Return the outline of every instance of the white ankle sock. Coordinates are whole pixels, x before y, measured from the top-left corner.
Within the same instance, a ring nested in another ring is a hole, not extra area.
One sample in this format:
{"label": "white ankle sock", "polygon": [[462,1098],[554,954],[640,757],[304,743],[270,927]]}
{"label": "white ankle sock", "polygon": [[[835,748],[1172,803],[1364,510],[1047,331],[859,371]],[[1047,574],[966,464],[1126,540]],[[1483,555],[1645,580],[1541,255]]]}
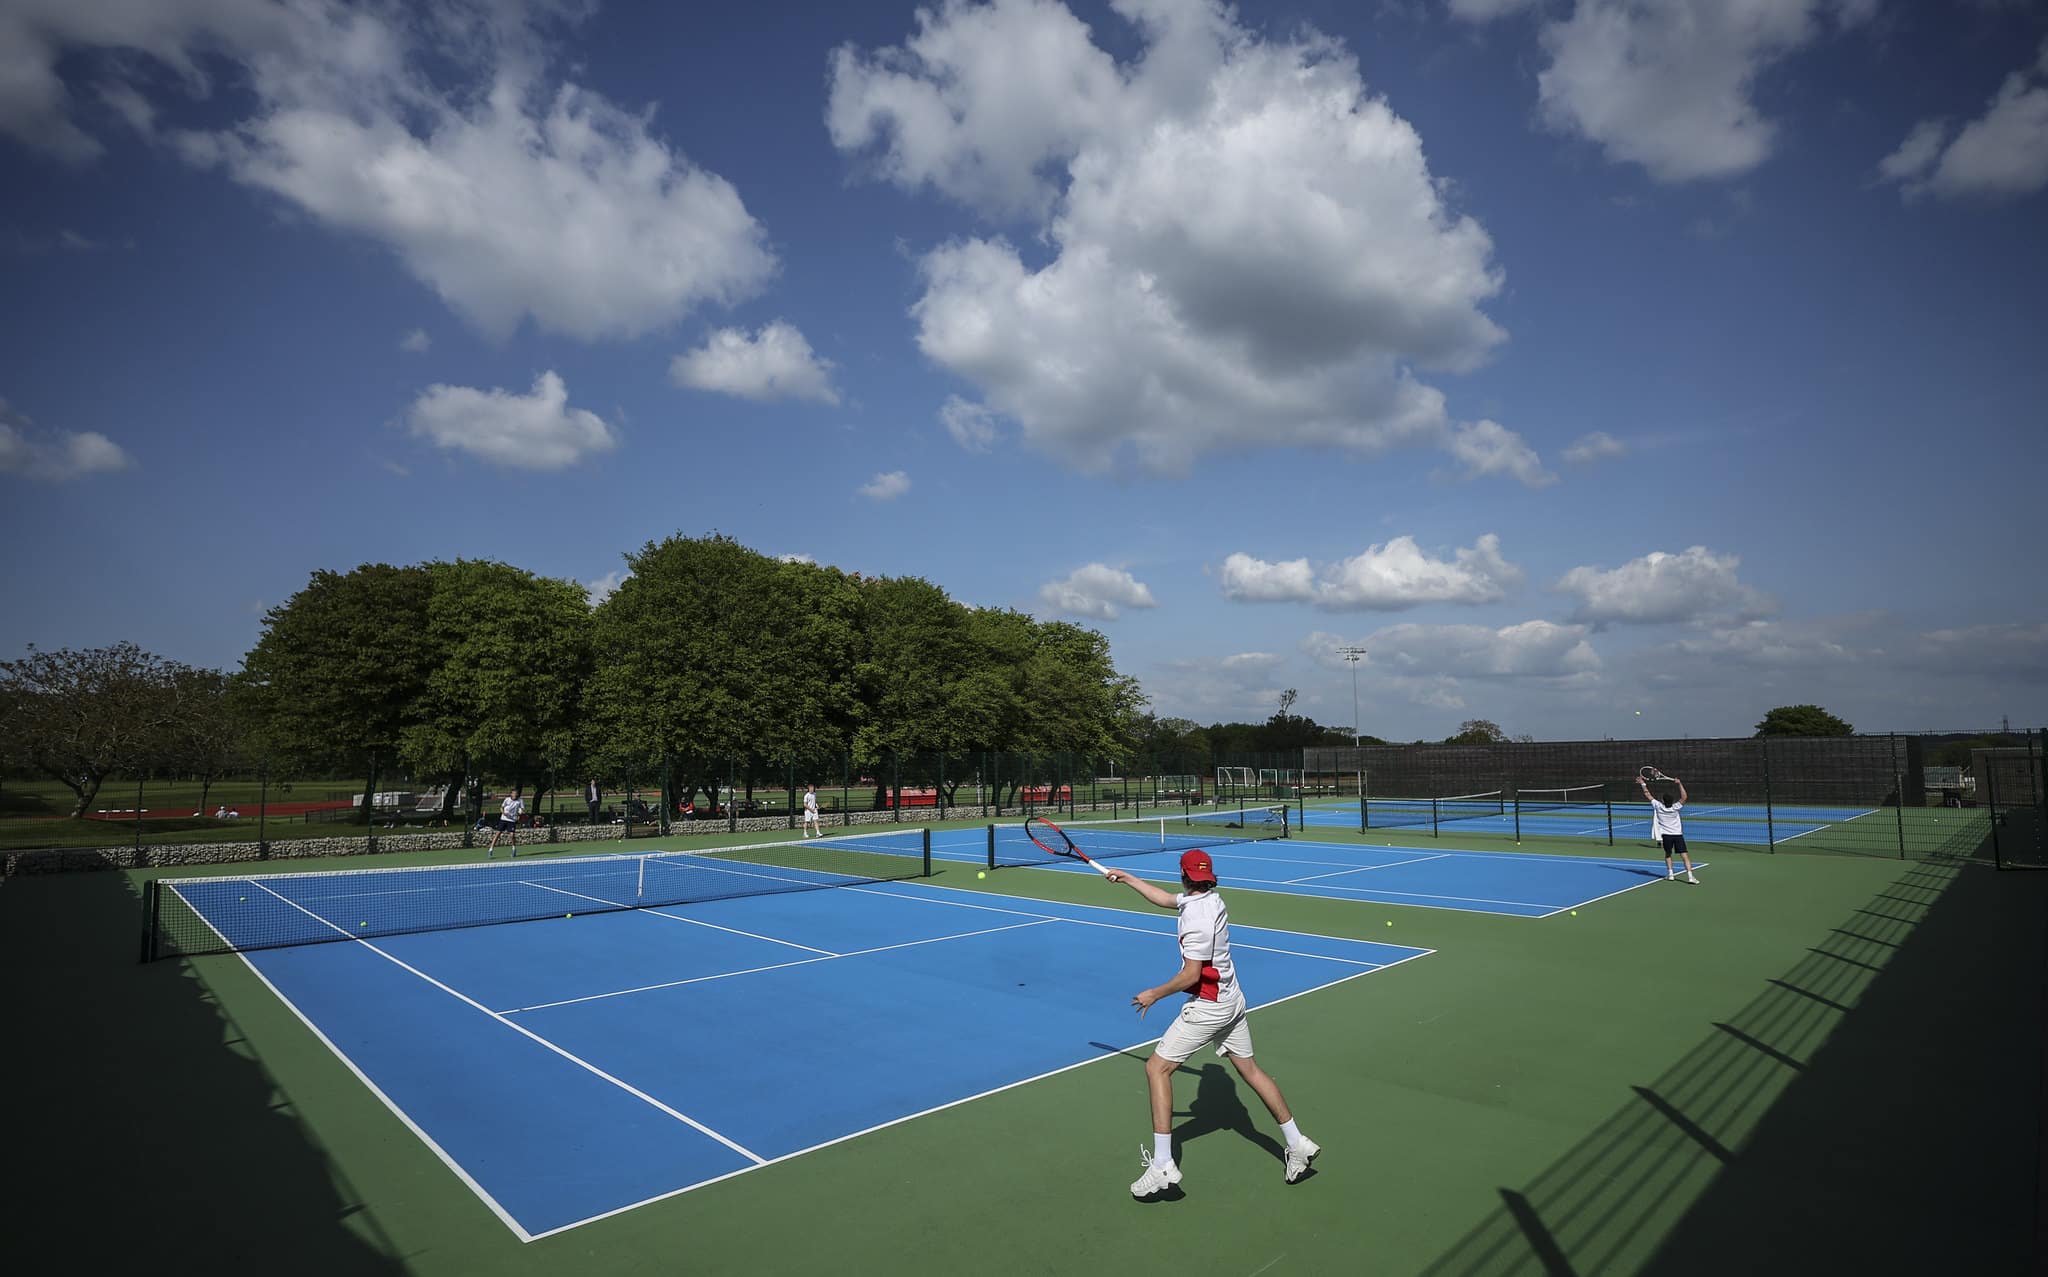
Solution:
{"label": "white ankle sock", "polygon": [[1300,1144],[1303,1139],[1294,1120],[1290,1119],[1280,1125],[1288,1147],[1294,1147]]}
{"label": "white ankle sock", "polygon": [[1171,1133],[1154,1133],[1154,1151],[1153,1155],[1155,1163],[1172,1161]]}

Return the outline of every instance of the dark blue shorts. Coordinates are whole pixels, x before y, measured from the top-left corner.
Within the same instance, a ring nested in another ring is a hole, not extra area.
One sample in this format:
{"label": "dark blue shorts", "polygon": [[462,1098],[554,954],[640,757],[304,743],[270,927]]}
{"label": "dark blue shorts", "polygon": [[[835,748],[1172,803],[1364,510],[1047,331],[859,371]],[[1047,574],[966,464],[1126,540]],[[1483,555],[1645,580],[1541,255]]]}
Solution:
{"label": "dark blue shorts", "polygon": [[1660,835],[1664,855],[1668,858],[1687,853],[1687,844],[1683,834]]}
{"label": "dark blue shorts", "polygon": [[501,817],[495,819],[493,823],[496,829],[501,832],[511,832],[517,829],[516,821]]}

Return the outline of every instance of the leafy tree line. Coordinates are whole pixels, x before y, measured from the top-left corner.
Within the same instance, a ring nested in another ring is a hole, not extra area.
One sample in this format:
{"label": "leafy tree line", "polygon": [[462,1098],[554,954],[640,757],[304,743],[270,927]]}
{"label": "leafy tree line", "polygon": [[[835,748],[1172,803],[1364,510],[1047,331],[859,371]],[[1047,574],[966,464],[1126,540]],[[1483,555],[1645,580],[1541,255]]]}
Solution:
{"label": "leafy tree line", "polygon": [[210,776],[261,757],[300,773],[363,776],[366,811],[381,777],[400,772],[444,785],[443,814],[451,814],[467,781],[482,776],[535,789],[577,786],[585,775],[667,779],[670,800],[723,782],[730,760],[799,766],[827,759],[1015,751],[1121,757],[1132,751],[1144,702],[1136,681],[1116,672],[1104,636],[1074,625],[959,604],[922,578],[874,578],[764,556],[722,536],[652,542],[627,558],[630,576],[594,608],[581,587],[497,562],[463,561],[316,571],[303,589],[265,615],[262,634],[235,676],[165,662],[129,644],[82,653],[37,653],[0,665],[0,705],[9,766],[65,781],[82,815],[108,774],[157,768]]}

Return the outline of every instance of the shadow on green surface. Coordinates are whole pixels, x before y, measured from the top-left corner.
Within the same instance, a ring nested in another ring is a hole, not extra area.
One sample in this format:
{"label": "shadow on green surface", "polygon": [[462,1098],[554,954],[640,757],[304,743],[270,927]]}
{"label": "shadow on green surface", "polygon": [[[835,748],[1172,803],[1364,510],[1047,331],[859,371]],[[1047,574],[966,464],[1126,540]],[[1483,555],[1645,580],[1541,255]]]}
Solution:
{"label": "shadow on green surface", "polygon": [[0,887],[0,955],[9,974],[7,1071],[6,1248],[16,1256],[62,1257],[62,1271],[129,1270],[140,1260],[162,1270],[362,1274],[402,1273],[405,1267],[345,1179],[250,1052],[237,1025],[183,962],[136,963],[136,897],[123,873],[82,873],[8,879]]}
{"label": "shadow on green surface", "polygon": [[[1519,1189],[1500,1188],[1502,1207],[1425,1271],[1435,1277],[1641,1273],[1659,1277],[1728,1272],[2021,1273],[2035,1269],[2044,950],[2048,882],[2030,875],[2001,873],[1975,858],[1904,862],[1896,881],[1819,940],[1804,958],[1704,1040],[1550,1168]],[[1674,954],[1673,997],[1683,997],[1684,954]]]}

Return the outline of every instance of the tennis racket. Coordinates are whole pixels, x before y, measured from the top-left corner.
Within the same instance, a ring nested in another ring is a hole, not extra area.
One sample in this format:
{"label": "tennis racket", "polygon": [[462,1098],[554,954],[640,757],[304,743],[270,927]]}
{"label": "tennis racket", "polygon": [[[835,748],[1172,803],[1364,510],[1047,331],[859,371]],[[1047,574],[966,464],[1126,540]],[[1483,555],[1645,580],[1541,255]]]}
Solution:
{"label": "tennis racket", "polygon": [[1639,778],[1645,782],[1667,779],[1656,767],[1647,765],[1640,768],[1638,772]]}
{"label": "tennis racket", "polygon": [[1087,856],[1057,824],[1040,816],[1032,816],[1025,822],[1024,831],[1031,841],[1048,854],[1082,861],[1107,877],[1111,871]]}

